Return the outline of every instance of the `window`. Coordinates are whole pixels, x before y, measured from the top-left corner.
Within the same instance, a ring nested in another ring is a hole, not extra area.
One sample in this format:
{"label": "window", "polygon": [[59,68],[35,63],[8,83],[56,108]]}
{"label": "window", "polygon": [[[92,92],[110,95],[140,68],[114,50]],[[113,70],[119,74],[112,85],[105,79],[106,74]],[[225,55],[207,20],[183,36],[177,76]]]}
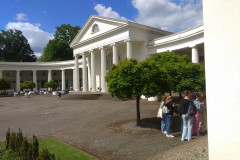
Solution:
{"label": "window", "polygon": [[99,28],[97,24],[94,24],[92,28],[92,33],[98,32],[99,30]]}

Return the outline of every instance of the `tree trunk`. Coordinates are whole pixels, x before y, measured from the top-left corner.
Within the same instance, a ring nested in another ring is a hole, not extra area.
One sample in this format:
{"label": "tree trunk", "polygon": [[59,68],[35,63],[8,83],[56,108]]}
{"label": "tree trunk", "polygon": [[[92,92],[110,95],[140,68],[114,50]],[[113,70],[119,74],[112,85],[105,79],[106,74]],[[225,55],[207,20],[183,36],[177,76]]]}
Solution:
{"label": "tree trunk", "polygon": [[172,96],[172,92],[169,92],[169,95]]}
{"label": "tree trunk", "polygon": [[180,101],[182,99],[182,95],[180,91],[179,93],[179,95]]}
{"label": "tree trunk", "polygon": [[140,126],[140,96],[137,96],[136,101],[136,105],[137,119],[137,126]]}

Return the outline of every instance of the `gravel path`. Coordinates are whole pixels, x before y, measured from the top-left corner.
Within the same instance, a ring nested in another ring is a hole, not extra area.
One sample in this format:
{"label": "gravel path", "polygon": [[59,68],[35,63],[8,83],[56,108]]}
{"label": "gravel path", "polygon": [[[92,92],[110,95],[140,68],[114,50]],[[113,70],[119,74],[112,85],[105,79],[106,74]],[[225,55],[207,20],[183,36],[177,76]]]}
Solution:
{"label": "gravel path", "polygon": [[0,97],[0,140],[4,140],[8,126],[13,131],[17,131],[20,127],[24,133],[30,136],[34,134],[39,138],[46,137],[55,137],[68,143],[102,160],[130,160],[185,159],[207,159],[207,136],[200,136],[189,142],[180,142],[180,120],[178,116],[173,118],[172,134],[177,137],[169,139],[164,135],[160,133],[160,119],[156,118],[156,114],[160,103],[154,102],[149,102],[145,100],[141,100],[141,119],[144,124],[143,129],[131,129],[135,121],[136,113],[135,100],[125,101],[120,101],[115,99],[109,100],[60,100],[55,96],[46,97],[39,95],[31,98],[19,97]]}

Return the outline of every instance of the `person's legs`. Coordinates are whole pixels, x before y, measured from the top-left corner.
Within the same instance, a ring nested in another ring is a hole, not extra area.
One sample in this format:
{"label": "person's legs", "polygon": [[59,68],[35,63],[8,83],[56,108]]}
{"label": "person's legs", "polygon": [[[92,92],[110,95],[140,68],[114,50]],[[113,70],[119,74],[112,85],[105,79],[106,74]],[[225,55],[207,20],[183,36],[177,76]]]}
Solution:
{"label": "person's legs", "polygon": [[197,134],[195,135],[199,135],[199,112],[197,112],[195,116],[193,118],[193,122],[192,135]]}
{"label": "person's legs", "polygon": [[187,130],[188,130],[187,126],[188,128],[187,123],[187,114],[182,114],[182,119],[183,123],[182,124],[183,128],[182,132],[182,136],[181,140],[183,140],[187,139]]}
{"label": "person's legs", "polygon": [[169,136],[171,127],[172,121],[172,115],[167,115],[166,128],[167,133]]}
{"label": "person's legs", "polygon": [[188,116],[187,125],[187,138],[189,142],[192,138],[192,133],[193,121],[193,117],[195,116]]}
{"label": "person's legs", "polygon": [[166,114],[164,114],[162,115],[161,126],[161,130],[163,134],[165,130],[166,132],[166,120],[167,118]]}

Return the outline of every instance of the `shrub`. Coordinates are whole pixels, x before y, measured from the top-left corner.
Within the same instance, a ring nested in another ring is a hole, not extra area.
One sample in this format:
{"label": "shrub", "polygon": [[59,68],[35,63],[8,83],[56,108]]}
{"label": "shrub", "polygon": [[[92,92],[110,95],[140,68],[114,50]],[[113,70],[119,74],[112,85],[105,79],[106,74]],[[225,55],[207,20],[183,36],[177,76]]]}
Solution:
{"label": "shrub", "polygon": [[[27,139],[27,137],[23,137],[22,131],[21,129],[16,133],[12,132],[11,134],[9,127],[6,133],[6,153],[5,151],[7,158],[5,159],[13,159],[12,156],[17,155],[22,157],[19,159],[28,160],[55,160],[55,155],[50,153],[47,149],[43,149],[39,154],[39,145],[38,140],[34,134],[32,143],[29,143]],[[10,153],[12,154],[9,154]]]}

